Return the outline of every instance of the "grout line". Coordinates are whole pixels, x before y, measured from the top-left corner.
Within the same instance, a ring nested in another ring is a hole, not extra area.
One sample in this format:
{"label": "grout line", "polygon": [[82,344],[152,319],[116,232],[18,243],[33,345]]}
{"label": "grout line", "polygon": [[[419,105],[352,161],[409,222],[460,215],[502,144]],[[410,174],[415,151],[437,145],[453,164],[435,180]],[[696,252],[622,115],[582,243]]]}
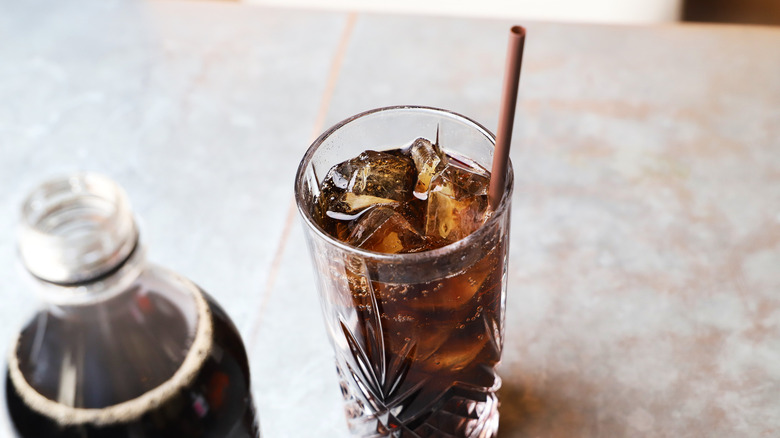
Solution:
{"label": "grout line", "polygon": [[[249,358],[253,356],[264,313],[274,289],[292,227],[297,211],[294,198],[289,205],[278,247],[275,253],[256,316],[249,333],[248,342]],[[313,142],[322,132],[329,107],[351,37],[358,15],[353,11],[348,16],[328,74],[328,78],[309,141]]]}
{"label": "grout line", "polygon": [[317,116],[315,120],[314,127],[310,140],[312,142],[318,137],[323,130],[330,103],[337,83],[340,72],[347,49],[357,18],[357,13],[351,12],[348,16],[339,44],[332,63],[322,100]]}

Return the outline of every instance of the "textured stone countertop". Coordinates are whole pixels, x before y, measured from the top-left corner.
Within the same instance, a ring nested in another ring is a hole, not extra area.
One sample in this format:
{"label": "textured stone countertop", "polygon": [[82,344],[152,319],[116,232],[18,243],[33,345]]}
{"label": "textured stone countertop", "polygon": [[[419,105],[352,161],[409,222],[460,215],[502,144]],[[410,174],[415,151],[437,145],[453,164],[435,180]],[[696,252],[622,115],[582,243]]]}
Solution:
{"label": "textured stone countertop", "polygon": [[[780,28],[684,25],[636,27],[527,23],[528,35],[512,156],[516,171],[502,396],[501,437],[780,437]],[[31,313],[33,298],[16,261],[15,234],[21,197],[46,177],[77,170],[93,170],[112,176],[128,190],[152,260],[181,272],[211,292],[234,318],[250,351],[254,390],[265,437],[345,437],[346,430],[330,347],[327,343],[301,227],[291,202],[294,170],[313,137],[335,122],[365,109],[396,104],[421,104],[455,110],[494,129],[509,22],[266,9],[238,4],[113,1],[93,2],[29,0],[0,2],[0,350],[7,351],[11,336]],[[10,435],[7,416],[0,414],[0,436]]]}

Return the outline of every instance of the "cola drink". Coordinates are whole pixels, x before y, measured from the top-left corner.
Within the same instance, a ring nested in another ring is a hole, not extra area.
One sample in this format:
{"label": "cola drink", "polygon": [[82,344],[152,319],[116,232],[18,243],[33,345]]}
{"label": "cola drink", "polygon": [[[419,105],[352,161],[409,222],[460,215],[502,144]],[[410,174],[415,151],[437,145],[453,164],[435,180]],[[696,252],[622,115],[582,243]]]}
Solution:
{"label": "cola drink", "polygon": [[488,203],[489,172],[477,164],[445,153],[438,144],[424,138],[417,138],[407,147],[383,151],[366,150],[356,157],[333,166],[321,184],[319,196],[313,205],[318,224],[331,235],[356,247],[384,253],[412,253],[436,249],[466,237],[481,226],[491,215]]}
{"label": "cola drink", "polygon": [[[298,201],[309,232],[309,245],[316,270],[326,324],[334,347],[349,427],[355,437],[493,437],[498,428],[498,400],[495,393],[502,383],[495,370],[501,358],[505,302],[505,278],[512,178],[508,178],[507,194],[496,212],[490,210],[487,193],[491,174],[478,161],[458,151],[443,149],[437,138],[412,137],[402,147],[383,150],[368,149],[321,172],[326,160],[316,154],[326,144],[328,150],[346,142],[343,131],[366,116],[384,125],[391,116],[379,110],[356,117],[323,135],[309,152],[299,170]],[[390,108],[389,112],[416,112],[413,117],[429,117],[431,109]],[[361,125],[353,130],[363,136],[370,129]],[[436,119],[437,134],[448,127]],[[397,123],[402,127],[412,124],[405,121]],[[447,112],[443,117],[461,117]],[[307,165],[312,171],[307,180]],[[331,144],[327,138],[338,136]]]}
{"label": "cola drink", "polygon": [[187,437],[259,438],[259,428],[252,399],[248,362],[243,342],[232,321],[215,300],[187,279],[164,268],[146,262],[132,214],[123,191],[109,179],[95,174],[81,174],[47,182],[32,192],[24,204],[20,248],[21,259],[34,278],[43,305],[21,332],[12,347],[6,375],[6,398],[10,416],[19,437],[85,438],[106,437]]}

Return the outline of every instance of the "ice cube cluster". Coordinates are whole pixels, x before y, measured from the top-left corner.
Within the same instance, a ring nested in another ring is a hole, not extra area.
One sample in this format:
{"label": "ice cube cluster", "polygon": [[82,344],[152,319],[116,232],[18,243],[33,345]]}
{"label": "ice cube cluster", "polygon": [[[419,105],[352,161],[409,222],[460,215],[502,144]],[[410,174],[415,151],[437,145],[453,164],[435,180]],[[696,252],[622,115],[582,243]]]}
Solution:
{"label": "ice cube cluster", "polygon": [[490,215],[487,193],[490,174],[484,169],[468,165],[443,151],[439,145],[424,138],[418,138],[407,147],[385,151],[366,150],[356,157],[333,166],[322,182],[314,214],[326,232],[343,241],[361,248],[384,253],[412,253],[438,248],[466,237],[480,227]]}

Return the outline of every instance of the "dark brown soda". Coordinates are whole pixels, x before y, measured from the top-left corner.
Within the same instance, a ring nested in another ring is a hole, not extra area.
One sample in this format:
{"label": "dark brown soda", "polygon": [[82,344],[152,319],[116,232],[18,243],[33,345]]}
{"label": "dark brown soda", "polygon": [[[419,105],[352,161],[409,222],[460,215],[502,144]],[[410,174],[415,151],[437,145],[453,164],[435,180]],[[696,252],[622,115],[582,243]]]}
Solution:
{"label": "dark brown soda", "polygon": [[[503,313],[502,282],[505,248],[503,242],[486,254],[479,262],[455,276],[426,283],[399,285],[374,281],[370,283],[376,301],[364,292],[365,288],[356,280],[351,286],[352,298],[358,315],[356,339],[368,345],[369,356],[373,345],[384,345],[385,376],[380,393],[383,402],[397,409],[388,423],[388,437],[423,437],[466,436],[467,420],[476,414],[475,402],[486,403],[501,383],[494,370],[500,359],[502,344],[499,327]],[[367,358],[375,369],[374,376],[381,374],[376,364],[382,359],[375,353],[373,358]],[[380,316],[382,339],[377,339],[376,312]],[[398,429],[390,436],[393,427]]]}
{"label": "dark brown soda", "polygon": [[[213,341],[211,350],[193,380],[187,385],[178,389],[160,405],[146,411],[139,417],[128,421],[105,425],[85,424],[61,424],[27,405],[8,375],[6,379],[6,395],[9,412],[19,437],[24,438],[239,438],[255,438],[259,435],[255,412],[249,385],[249,370],[246,352],[237,329],[221,307],[209,295],[203,293],[211,312],[213,328]],[[151,333],[163,333],[170,330],[170,326],[149,327]],[[22,334],[31,329],[29,325]]]}
{"label": "dark brown soda", "polygon": [[[504,234],[500,236],[492,248],[485,248],[484,256],[469,267],[446,278],[415,284],[392,284],[375,281],[359,265],[352,269],[347,262],[346,273],[353,305],[358,317],[354,326],[341,325],[348,344],[342,353],[355,359],[355,365],[347,364],[348,369],[339,369],[343,381],[349,382],[353,373],[365,384],[342,384],[349,417],[361,423],[367,399],[382,418],[375,436],[407,437],[492,436],[472,430],[476,418],[482,418],[484,411],[498,408],[494,393],[501,383],[494,370],[500,359],[502,346],[501,331],[504,298],[503,282],[507,244]],[[332,213],[334,209],[344,209],[344,203],[333,205],[344,198],[333,186],[347,180],[333,173],[348,167],[345,162],[335,166],[323,183],[312,212],[322,229],[334,237],[349,244],[375,252],[410,253],[433,250],[455,242],[429,231],[426,214],[430,213],[429,198],[417,196],[410,190],[403,196],[392,195],[396,203],[372,206],[350,214]],[[462,182],[477,194],[469,201],[484,217],[454,213],[455,217],[474,221],[468,233],[479,227],[490,214],[486,209],[489,173],[451,155],[444,159],[459,173],[454,179]],[[359,231],[370,215],[383,215],[389,208],[405,219],[400,227],[379,222],[378,237],[362,238]],[[411,160],[408,148],[381,151],[381,157],[392,160],[391,156]],[[398,172],[391,183],[403,180],[402,185],[414,185],[416,176]],[[370,195],[384,199],[390,195],[378,192]],[[395,245],[396,240],[405,243],[401,249]],[[366,157],[380,157],[372,150]]]}

